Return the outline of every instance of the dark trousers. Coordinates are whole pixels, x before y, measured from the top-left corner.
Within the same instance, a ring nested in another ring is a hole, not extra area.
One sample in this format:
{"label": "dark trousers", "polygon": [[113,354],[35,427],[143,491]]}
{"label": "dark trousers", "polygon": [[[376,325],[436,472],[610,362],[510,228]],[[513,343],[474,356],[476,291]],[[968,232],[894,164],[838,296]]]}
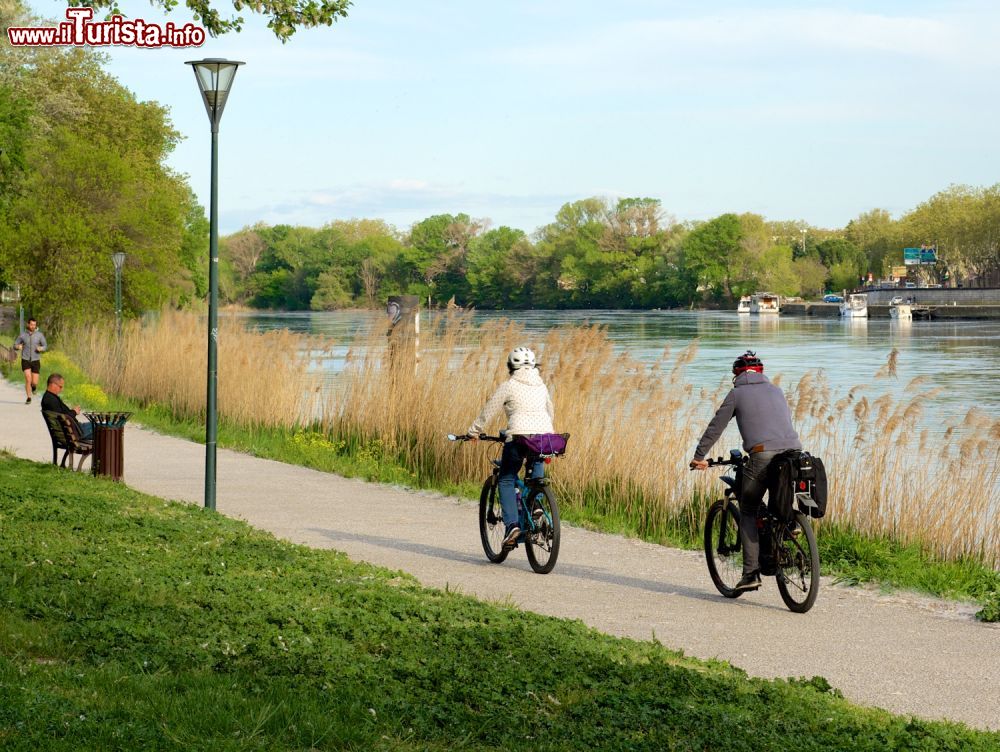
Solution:
{"label": "dark trousers", "polygon": [[744,574],[759,570],[759,532],[757,526],[757,514],[767,488],[767,469],[774,457],[781,452],[773,451],[752,453],[742,469],[742,475],[740,497],[740,528],[743,550],[743,570]]}

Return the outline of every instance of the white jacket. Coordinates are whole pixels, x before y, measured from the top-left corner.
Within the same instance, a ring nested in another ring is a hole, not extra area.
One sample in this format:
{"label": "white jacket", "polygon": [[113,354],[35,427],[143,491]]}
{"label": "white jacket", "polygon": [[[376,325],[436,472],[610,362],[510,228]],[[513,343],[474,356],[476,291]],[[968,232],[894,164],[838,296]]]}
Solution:
{"label": "white jacket", "polygon": [[536,368],[522,368],[513,372],[508,380],[500,384],[468,431],[469,435],[477,436],[482,433],[484,428],[496,415],[502,405],[506,413],[508,421],[508,435],[528,435],[554,432],[553,423],[554,409],[549,393]]}

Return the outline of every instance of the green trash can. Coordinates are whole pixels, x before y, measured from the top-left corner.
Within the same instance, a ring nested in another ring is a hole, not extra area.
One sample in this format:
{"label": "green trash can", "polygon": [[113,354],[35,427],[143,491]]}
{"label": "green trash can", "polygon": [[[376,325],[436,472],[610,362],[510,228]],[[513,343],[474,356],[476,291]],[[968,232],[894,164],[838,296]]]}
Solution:
{"label": "green trash can", "polygon": [[92,463],[93,475],[108,477],[116,481],[122,481],[124,473],[124,426],[132,412],[85,412],[86,417],[90,420],[93,427],[93,444]]}

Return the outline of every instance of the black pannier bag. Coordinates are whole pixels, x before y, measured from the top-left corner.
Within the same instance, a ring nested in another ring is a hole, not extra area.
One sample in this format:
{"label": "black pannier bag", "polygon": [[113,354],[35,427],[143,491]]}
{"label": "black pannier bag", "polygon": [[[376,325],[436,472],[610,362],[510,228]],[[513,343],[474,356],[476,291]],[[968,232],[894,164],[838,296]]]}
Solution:
{"label": "black pannier bag", "polygon": [[780,453],[772,459],[767,469],[768,491],[768,507],[772,515],[780,521],[786,522],[793,519],[795,495],[793,457],[798,454],[798,450]]}
{"label": "black pannier bag", "polygon": [[811,486],[811,492],[813,500],[816,506],[809,509],[809,513],[815,518],[822,518],[826,515],[828,493],[827,476],[823,462],[819,457],[810,457],[812,463],[814,475]]}
{"label": "black pannier bag", "polygon": [[[827,500],[827,481],[825,468],[821,459],[799,450],[791,450],[775,456],[768,468],[769,507],[773,515],[780,520],[789,521],[793,519],[796,506],[804,513],[817,519],[825,516]],[[796,493],[809,493],[804,502],[796,499]],[[812,504],[808,503],[811,496]]]}

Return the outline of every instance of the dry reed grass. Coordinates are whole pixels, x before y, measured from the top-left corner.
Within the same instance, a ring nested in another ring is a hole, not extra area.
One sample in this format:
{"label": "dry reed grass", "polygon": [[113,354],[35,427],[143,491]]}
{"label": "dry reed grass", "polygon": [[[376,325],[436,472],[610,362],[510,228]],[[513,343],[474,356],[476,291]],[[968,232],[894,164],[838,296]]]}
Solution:
{"label": "dry reed grass", "polygon": [[[568,454],[551,468],[563,504],[626,519],[647,535],[660,535],[679,526],[696,535],[705,511],[700,501],[716,497],[721,489],[714,473],[692,473],[686,468],[697,439],[731,384],[725,374],[710,388],[695,388],[685,381],[685,368],[697,352],[697,341],[675,354],[666,349],[657,363],[644,365],[614,349],[604,329],[592,325],[551,329],[541,341],[532,341],[516,323],[498,320],[475,327],[469,314],[456,312],[437,318],[421,332],[419,367],[409,343],[400,340],[391,351],[380,326],[354,344],[334,389],[319,407],[311,403],[318,386],[308,373],[309,352],[324,345],[287,332],[249,333],[238,320],[223,319],[220,341],[220,416],[241,424],[295,429],[320,415],[319,428],[355,446],[373,447],[417,472],[425,481],[463,481],[484,476],[483,452],[446,442],[445,433],[464,431],[506,373],[503,355],[517,344],[530,344],[536,351],[555,404],[557,430],[572,433]],[[905,401],[872,394],[870,383],[834,396],[822,371],[809,372],[785,391],[804,446],[825,460],[830,474],[829,520],[863,534],[919,543],[943,559],[973,556],[994,567],[1000,563],[1000,422],[974,408],[935,436],[918,428],[926,392]],[[72,335],[74,359],[108,391],[142,401],[167,404],[179,418],[203,415],[205,396],[204,320],[192,314],[165,313],[153,324],[128,326],[119,349],[108,346],[106,328],[85,327]],[[718,454],[740,443],[733,423],[714,449]],[[896,376],[895,351],[880,373]]]}
{"label": "dry reed grass", "polygon": [[[109,340],[107,325],[84,325],[64,337],[69,355],[93,378],[110,392],[146,404],[153,402],[167,406],[176,418],[194,418],[204,416],[206,400],[207,356],[205,318],[194,314],[166,311],[149,323],[131,322],[124,328],[120,344]],[[237,318],[221,317],[218,344],[218,408],[220,417],[240,425],[291,428],[301,424],[303,416],[309,415],[309,401],[318,389],[318,380],[308,373],[310,348],[303,338],[287,331],[249,332]]]}
{"label": "dry reed grass", "polygon": [[[526,341],[536,350],[555,404],[557,430],[572,433],[568,455],[558,461],[553,474],[564,504],[586,505],[599,512],[626,517],[651,534],[681,524],[696,532],[703,511],[691,499],[718,496],[719,484],[714,475],[688,472],[687,464],[700,433],[731,384],[726,376],[710,389],[697,389],[685,382],[685,367],[696,354],[696,341],[673,356],[667,349],[657,363],[647,366],[615,351],[603,328],[585,326],[550,330],[541,342],[528,341],[519,325],[501,320],[474,327],[469,315],[455,314],[440,318],[421,333],[421,365],[415,370],[413,354],[398,350],[392,362],[380,331],[357,345],[340,380],[343,388],[330,398],[324,410],[324,428],[337,436],[379,441],[406,464],[429,477],[460,481],[484,474],[482,454],[444,441],[444,433],[464,431],[506,373],[503,354]],[[975,410],[935,439],[918,427],[924,402],[934,396],[933,390],[898,402],[887,394],[869,397],[863,384],[836,398],[821,371],[808,372],[785,392],[805,447],[825,459],[831,478],[829,519],[861,533],[919,543],[944,559],[972,555],[994,566],[1000,563],[1000,509],[998,436],[1000,423]],[[717,454],[740,444],[734,423],[715,448]],[[896,376],[898,352],[892,352],[880,375]]]}

